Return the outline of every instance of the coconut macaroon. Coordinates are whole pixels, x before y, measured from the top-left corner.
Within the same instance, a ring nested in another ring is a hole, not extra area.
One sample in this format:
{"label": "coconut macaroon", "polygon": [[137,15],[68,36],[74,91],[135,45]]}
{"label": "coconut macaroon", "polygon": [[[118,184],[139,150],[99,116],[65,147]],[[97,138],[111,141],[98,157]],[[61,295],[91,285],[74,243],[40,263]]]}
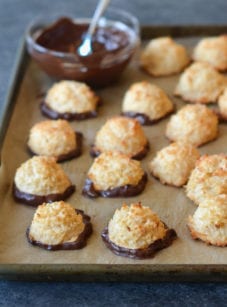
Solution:
{"label": "coconut macaroon", "polygon": [[196,165],[189,178],[188,182],[186,186],[186,193],[188,197],[198,205],[203,202],[207,200],[215,197],[219,195],[227,195],[227,156],[224,154],[216,154],[214,155],[203,155],[197,160]]}
{"label": "coconut macaroon", "polygon": [[102,238],[107,247],[113,252],[118,255],[133,258],[141,259],[153,257],[157,251],[167,247],[177,238],[176,233],[173,229],[169,229],[149,207],[142,206],[141,203],[135,203],[128,206],[125,203],[121,208],[116,210],[112,218],[102,233]]}
{"label": "coconut macaroon", "polygon": [[181,72],[189,63],[190,59],[184,46],[175,42],[171,37],[162,37],[151,40],[142,52],[140,60],[141,66],[150,74],[156,76],[165,76]]}
{"label": "coconut macaroon", "polygon": [[68,81],[64,80],[54,84],[48,91],[43,103],[41,105],[41,110],[43,114],[50,118],[54,119],[63,118],[61,119],[71,120],[75,119],[80,120],[98,116],[96,111],[99,99],[91,89],[85,83],[73,81]]}
{"label": "coconut macaroon", "polygon": [[48,250],[60,250],[79,249],[85,246],[88,238],[92,231],[92,227],[90,221],[90,216],[85,215],[83,211],[75,209],[69,204],[63,201],[48,203],[44,203],[37,208],[30,226],[27,230],[27,238],[30,243],[38,246]]}
{"label": "coconut macaroon", "polygon": [[214,111],[210,109],[203,105],[186,105],[179,110],[176,114],[171,116],[166,128],[166,137],[172,141],[184,141],[189,143],[195,146],[199,146],[213,140],[217,137],[218,133],[218,118]]}
{"label": "coconut macaroon", "polygon": [[175,142],[166,147],[159,151],[149,165],[150,170],[153,176],[157,178],[164,184],[180,187],[186,183],[189,177],[191,172],[195,166],[196,161],[200,155],[197,149],[193,146],[185,142]]}
{"label": "coconut macaroon", "polygon": [[76,157],[80,156],[82,149],[82,134],[74,131],[67,121],[59,119],[60,120],[47,120],[36,124],[31,128],[28,141],[28,147],[30,151],[34,154],[39,155],[51,156],[55,157],[57,161],[62,161]]}
{"label": "coconut macaroon", "polygon": [[148,125],[152,124],[172,112],[174,108],[173,104],[163,90],[157,86],[146,81],[141,81],[143,82],[138,82],[133,84],[126,93],[123,100],[122,111],[125,116],[136,118],[141,124]]}
{"label": "coconut macaroon", "polygon": [[105,197],[128,197],[137,195],[143,191],[145,187],[147,180],[147,176],[141,166],[140,162],[132,159],[126,155],[122,154],[118,152],[104,152],[97,157],[94,161],[88,172],[86,181],[83,190],[83,195],[92,198],[100,196]]}
{"label": "coconut macaroon", "polygon": [[222,120],[227,120],[227,87],[226,87],[223,92],[221,96],[219,96],[218,103],[219,110],[219,114]]}
{"label": "coconut macaroon", "polygon": [[216,102],[219,96],[227,83],[226,78],[213,68],[209,63],[196,62],[186,69],[182,75],[181,75],[175,90],[175,95],[182,97],[183,100],[194,103],[204,103],[204,104]]}
{"label": "coconut macaroon", "polygon": [[134,119],[123,117],[125,116],[116,116],[107,120],[106,122],[97,133],[95,139],[94,145],[92,145],[90,152],[92,156],[96,157],[102,152],[113,151],[117,151],[124,154],[136,159],[141,159],[147,154],[149,146],[148,141],[143,130],[143,129],[138,121]]}
{"label": "coconut macaroon", "polygon": [[227,70],[227,35],[219,35],[221,36],[212,37],[208,37],[203,39],[199,41],[195,48],[193,52],[193,59],[196,61],[206,62],[210,64],[216,69],[222,71],[223,71]]}
{"label": "coconut macaroon", "polygon": [[189,216],[188,222],[188,226],[192,236],[195,239],[199,239],[209,244],[219,246],[227,246],[227,195],[221,195],[223,196],[218,196],[214,198],[208,198],[199,205],[195,212],[193,216]]}
{"label": "coconut macaroon", "polygon": [[20,202],[35,206],[40,204],[44,202],[51,202],[59,200],[63,200],[70,196],[75,190],[75,186],[71,182],[60,165],[56,163],[56,159],[53,157],[39,156],[35,156],[28,160],[21,165],[16,171],[14,182],[13,193],[16,200]]}

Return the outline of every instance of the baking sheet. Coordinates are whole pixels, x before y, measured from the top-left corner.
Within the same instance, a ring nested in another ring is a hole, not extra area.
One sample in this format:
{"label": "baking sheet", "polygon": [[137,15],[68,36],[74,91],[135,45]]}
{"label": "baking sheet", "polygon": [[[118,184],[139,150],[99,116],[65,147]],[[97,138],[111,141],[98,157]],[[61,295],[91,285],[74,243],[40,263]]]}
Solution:
{"label": "baking sheet", "polygon": [[[143,193],[137,197],[108,199],[100,198],[92,200],[81,196],[82,188],[86,177],[86,173],[92,162],[89,152],[90,145],[93,141],[96,132],[108,118],[121,112],[121,104],[125,92],[133,82],[148,80],[161,87],[166,91],[178,109],[186,104],[172,95],[177,82],[179,75],[163,78],[152,78],[138,68],[138,59],[136,56],[124,73],[119,82],[108,88],[96,92],[101,96],[103,103],[99,110],[99,117],[79,122],[71,122],[72,127],[76,130],[82,132],[84,136],[83,155],[76,159],[61,164],[64,169],[78,189],[67,201],[77,208],[83,210],[91,217],[94,231],[85,248],[77,251],[63,251],[49,252],[32,246],[26,241],[25,232],[31,221],[35,209],[15,202],[12,196],[12,184],[15,172],[20,164],[31,157],[25,149],[29,130],[35,123],[45,119],[39,111],[40,93],[45,93],[54,81],[41,72],[33,61],[28,61],[19,91],[16,97],[15,106],[7,132],[1,154],[0,189],[0,276],[12,278],[24,277],[29,272],[30,278],[44,273],[54,277],[58,274],[66,276],[72,272],[94,277],[101,272],[103,280],[107,278],[108,273],[119,273],[114,278],[119,279],[123,275],[131,281],[129,274],[135,272],[135,279],[141,275],[150,277],[154,275],[173,280],[176,274],[167,275],[171,272],[178,272],[182,277],[189,273],[190,278],[197,279],[208,275],[212,280],[212,274],[216,274],[217,279],[223,280],[227,275],[227,249],[209,246],[199,241],[192,240],[186,225],[187,217],[195,211],[196,207],[185,195],[184,189],[165,186],[149,175],[149,180]],[[106,225],[116,209],[120,207],[124,201],[128,204],[136,201],[141,201],[143,205],[151,207],[169,227],[174,228],[178,235],[178,239],[169,247],[159,252],[153,259],[141,260],[134,260],[117,256],[105,247],[100,237],[100,233]],[[150,151],[146,158],[142,160],[143,168],[148,172],[148,164],[157,151],[169,144],[168,140],[164,136],[167,118],[152,126],[143,127],[150,144]],[[217,140],[199,148],[202,154],[226,153],[227,133],[227,125],[221,123],[219,135]],[[190,51],[200,37],[182,37],[177,40],[185,45]]]}

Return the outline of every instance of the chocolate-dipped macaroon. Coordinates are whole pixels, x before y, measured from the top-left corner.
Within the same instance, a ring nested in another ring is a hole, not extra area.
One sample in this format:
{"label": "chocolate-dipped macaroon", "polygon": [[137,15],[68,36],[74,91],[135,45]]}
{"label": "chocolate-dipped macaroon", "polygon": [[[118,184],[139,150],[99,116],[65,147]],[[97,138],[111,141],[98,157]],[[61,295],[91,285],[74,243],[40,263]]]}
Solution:
{"label": "chocolate-dipped macaroon", "polygon": [[171,245],[172,243],[177,237],[175,230],[169,229],[149,207],[142,206],[141,203],[135,203],[128,206],[125,203],[121,208],[116,210],[108,225],[103,231],[101,236],[105,244],[111,251],[117,255],[137,259],[141,259],[152,258],[158,251]]}
{"label": "chocolate-dipped macaroon", "polygon": [[199,151],[194,146],[189,143],[185,142],[172,142],[169,146],[165,147],[158,152],[157,153],[153,160],[149,163],[149,167],[151,172],[153,176],[159,179],[163,184],[167,184],[173,186],[179,187],[183,186],[187,182],[191,172],[195,168],[196,160],[199,159],[200,155]]}
{"label": "chocolate-dipped macaroon", "polygon": [[91,198],[100,197],[98,196],[107,197],[129,197],[134,196],[140,194],[144,190],[147,180],[147,176],[141,166],[140,162],[132,159],[125,155],[118,152],[104,152],[97,157],[94,161],[88,172],[87,177],[83,190],[83,195]]}
{"label": "chocolate-dipped macaroon", "polygon": [[227,195],[227,154],[215,154],[213,155],[202,155],[197,161],[195,167],[191,173],[188,181],[186,187],[186,195],[193,201],[198,205],[216,197],[222,195]]}
{"label": "chocolate-dipped macaroon", "polygon": [[85,83],[73,81],[64,80],[54,84],[49,90],[44,100],[41,104],[41,110],[44,115],[52,119],[60,119],[58,118],[69,120],[83,120],[89,118],[96,117],[97,113],[96,109],[100,100],[92,90]]}
{"label": "chocolate-dipped macaroon", "polygon": [[185,47],[172,39],[172,38],[168,36],[166,37],[160,37],[150,40],[141,53],[140,62],[142,68],[151,75],[157,77],[163,76],[167,76],[181,72],[190,62],[190,58]]}
{"label": "chocolate-dipped macaroon", "polygon": [[169,140],[174,141],[184,141],[189,143],[197,147],[209,142],[217,138],[218,134],[218,118],[214,111],[204,105],[198,104],[196,105],[186,105],[179,110],[176,114],[172,115],[167,125],[166,130],[166,135]]}
{"label": "chocolate-dipped macaroon", "polygon": [[175,95],[180,97],[187,102],[204,104],[213,103],[217,102],[218,98],[224,89],[226,85],[226,77],[214,69],[209,63],[196,62],[191,65],[184,71],[180,77],[175,90]]}
{"label": "chocolate-dipped macaroon", "polygon": [[216,69],[220,71],[227,71],[227,36],[226,34],[222,34],[222,35],[210,37],[206,37],[200,40],[193,50],[193,59],[196,61],[209,63],[211,65]]}
{"label": "chocolate-dipped macaroon", "polygon": [[51,251],[60,250],[69,250],[80,249],[86,246],[87,240],[92,232],[92,226],[90,221],[90,217],[86,215],[83,211],[75,209],[69,204],[63,201],[48,203],[44,203],[38,207],[35,213],[31,224],[28,228],[26,233],[28,241],[32,244]]}
{"label": "chocolate-dipped macaroon", "polygon": [[223,247],[227,246],[227,194],[223,194],[212,198],[207,198],[204,202],[200,203],[193,216],[189,216],[188,223],[189,230],[193,239],[198,239],[208,244],[216,246]]}
{"label": "chocolate-dipped macaroon", "polygon": [[79,132],[75,132],[66,120],[48,120],[40,122],[36,124],[31,128],[28,141],[28,148],[31,153],[36,155],[51,156],[55,157],[58,162],[68,160],[80,156],[82,151],[82,134]]}
{"label": "chocolate-dipped macaroon", "polygon": [[163,90],[154,84],[147,81],[143,81],[132,84],[128,91],[126,93],[123,100],[122,111],[122,115],[130,117],[135,118],[143,125],[150,125],[155,123],[168,115],[173,112],[174,108],[173,104]]}
{"label": "chocolate-dipped macaroon", "polygon": [[52,202],[65,199],[69,197],[75,190],[75,186],[73,185],[61,166],[56,163],[56,159],[52,157],[40,156],[35,156],[25,162],[17,169],[14,180],[13,189],[13,194],[16,201],[30,205],[36,206],[44,202]]}
{"label": "chocolate-dipped macaroon", "polygon": [[97,133],[95,139],[94,146],[93,144],[90,152],[93,157],[97,157],[100,153],[110,151],[117,151],[121,153],[125,154],[132,158],[140,160],[147,154],[149,147],[148,141],[142,128],[140,124],[137,120],[120,116],[114,116],[106,121],[106,122]]}

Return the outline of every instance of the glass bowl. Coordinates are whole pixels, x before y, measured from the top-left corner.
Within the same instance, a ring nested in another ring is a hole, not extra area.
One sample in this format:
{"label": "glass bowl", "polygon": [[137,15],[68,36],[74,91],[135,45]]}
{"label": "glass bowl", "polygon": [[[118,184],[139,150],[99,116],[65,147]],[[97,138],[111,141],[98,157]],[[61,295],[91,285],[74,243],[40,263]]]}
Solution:
{"label": "glass bowl", "polygon": [[[55,50],[40,44],[37,40],[46,28],[52,27],[62,16],[51,18],[44,18],[37,20],[31,24],[27,30],[26,35],[27,50],[31,56],[37,63],[43,71],[44,71],[50,76],[59,79],[67,79],[85,82],[94,87],[101,87],[106,86],[117,80],[129,62],[139,45],[140,40],[139,35],[139,23],[136,17],[125,11],[111,8],[108,8],[100,20],[98,26],[102,31],[106,31],[106,29],[111,28],[127,36],[127,42],[119,48],[112,50],[96,50],[92,55],[85,57],[78,56],[76,44],[74,52]],[[74,24],[88,27],[90,20],[87,18],[75,18],[68,16]],[[104,35],[101,39],[108,39],[108,33]],[[116,38],[121,40],[121,35]],[[78,41],[82,38],[79,36]]]}

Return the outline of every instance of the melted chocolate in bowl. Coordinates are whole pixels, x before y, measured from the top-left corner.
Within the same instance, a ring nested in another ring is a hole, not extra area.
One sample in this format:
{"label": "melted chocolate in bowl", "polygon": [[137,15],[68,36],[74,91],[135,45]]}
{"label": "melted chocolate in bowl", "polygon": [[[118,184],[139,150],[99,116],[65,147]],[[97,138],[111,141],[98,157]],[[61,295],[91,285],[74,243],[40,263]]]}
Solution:
{"label": "melted chocolate in bowl", "polygon": [[167,231],[165,236],[163,239],[159,239],[155,241],[146,248],[140,249],[130,249],[119,246],[114,243],[109,239],[108,228],[109,227],[105,227],[101,235],[102,238],[107,248],[109,249],[115,254],[119,256],[127,257],[135,259],[142,259],[153,258],[158,251],[167,247],[171,245],[173,241],[177,238],[177,235],[174,229],[170,229],[166,226]]}
{"label": "melted chocolate in bowl", "polygon": [[136,186],[131,185],[127,185],[106,190],[96,190],[93,183],[90,179],[86,179],[84,187],[82,193],[85,196],[91,198],[96,198],[100,196],[102,197],[106,197],[110,198],[115,197],[130,197],[135,196],[141,193],[144,189],[147,182],[147,175],[145,172],[143,176]]}
{"label": "melted chocolate in bowl", "polygon": [[75,209],[77,213],[82,215],[84,225],[85,225],[83,232],[80,234],[76,241],[72,242],[66,242],[61,244],[53,245],[45,244],[39,241],[33,240],[29,235],[30,228],[28,226],[26,233],[27,238],[28,242],[32,244],[51,251],[62,250],[71,250],[80,249],[86,246],[87,240],[90,235],[91,235],[92,231],[92,225],[90,221],[90,217],[87,215],[81,210]]}
{"label": "melted chocolate in bowl", "polygon": [[[28,44],[28,49],[30,53],[44,71],[51,76],[62,79],[62,78],[83,81],[93,86],[97,87],[106,85],[116,80],[127,64],[135,50],[137,43],[137,38],[135,33],[127,26],[120,22],[107,23],[102,26],[98,26],[94,34],[92,42],[93,52],[91,55],[84,57],[79,56],[77,50],[81,44],[84,36],[88,28],[88,23],[77,23],[70,19],[65,17],[58,20],[53,24],[46,28],[42,28],[41,33],[36,28],[36,32],[32,34],[36,45]],[[58,53],[64,53],[65,56],[61,57]],[[57,52],[55,55],[49,51]],[[42,47],[46,49],[41,50]]]}

